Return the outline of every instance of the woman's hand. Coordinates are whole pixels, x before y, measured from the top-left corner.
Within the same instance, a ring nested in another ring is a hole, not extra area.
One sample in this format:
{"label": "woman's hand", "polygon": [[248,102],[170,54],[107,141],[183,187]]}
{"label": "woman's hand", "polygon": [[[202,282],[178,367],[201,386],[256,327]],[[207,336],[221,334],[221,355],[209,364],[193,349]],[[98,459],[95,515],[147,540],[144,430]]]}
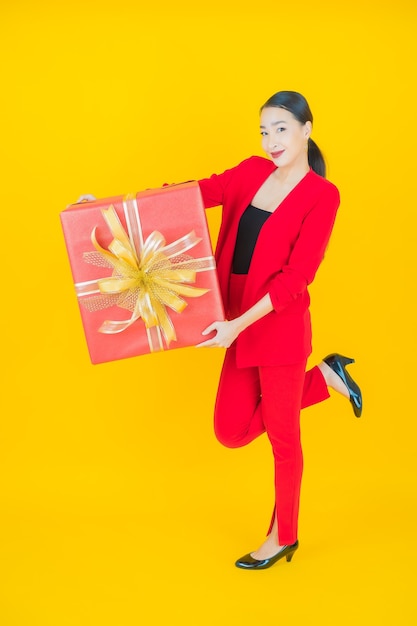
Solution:
{"label": "woman's hand", "polygon": [[[81,195],[75,203],[72,204],[78,204],[84,202],[88,202],[93,201],[97,199],[94,195],[90,194],[83,194],[85,195]],[[70,204],[66,206],[67,209],[73,205],[71,204]]]}
{"label": "woman's hand", "polygon": [[196,345],[196,347],[217,347],[228,348],[238,336],[241,330],[238,319],[228,321],[218,321],[213,323],[201,332],[204,336],[214,331],[216,332],[214,337]]}
{"label": "woman's hand", "polygon": [[87,201],[94,201],[97,199],[94,195],[90,194],[83,194],[85,195],[81,195],[76,202],[76,204],[79,203]]}
{"label": "woman's hand", "polygon": [[221,321],[215,322],[206,328],[201,334],[205,335],[215,331],[216,335],[210,339],[197,345],[196,347],[219,347],[228,348],[243,330],[266,315],[273,311],[273,306],[269,294],[267,294],[262,298],[253,306],[240,316],[230,321]]}

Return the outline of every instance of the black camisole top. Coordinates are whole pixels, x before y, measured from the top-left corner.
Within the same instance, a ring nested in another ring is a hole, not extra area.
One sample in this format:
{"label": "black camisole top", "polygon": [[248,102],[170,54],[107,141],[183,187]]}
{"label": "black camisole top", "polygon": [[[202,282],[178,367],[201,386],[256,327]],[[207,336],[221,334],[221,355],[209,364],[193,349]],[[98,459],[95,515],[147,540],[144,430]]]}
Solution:
{"label": "black camisole top", "polygon": [[232,265],[232,272],[236,274],[247,274],[249,269],[255,245],[261,229],[263,225],[270,216],[271,212],[257,208],[250,204],[241,216],[239,224]]}

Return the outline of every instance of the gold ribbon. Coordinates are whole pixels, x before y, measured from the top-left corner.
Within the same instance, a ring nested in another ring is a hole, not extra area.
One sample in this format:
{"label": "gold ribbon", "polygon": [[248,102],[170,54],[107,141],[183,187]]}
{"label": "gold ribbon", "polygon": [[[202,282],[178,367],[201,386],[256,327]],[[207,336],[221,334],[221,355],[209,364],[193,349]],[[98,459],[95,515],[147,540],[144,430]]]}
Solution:
{"label": "gold ribbon", "polygon": [[164,349],[162,335],[168,347],[170,342],[177,339],[175,329],[166,307],[180,314],[188,304],[183,297],[200,297],[210,290],[188,285],[195,282],[197,272],[215,269],[215,262],[213,256],[195,259],[185,254],[202,240],[192,231],[168,245],[160,232],[154,230],[144,242],[137,203],[135,195],[129,195],[124,198],[123,207],[129,234],[125,231],[113,206],[101,210],[113,238],[107,250],[97,242],[95,226],[90,236],[96,252],[85,252],[83,256],[86,262],[113,269],[113,273],[109,277],[75,284],[77,296],[89,311],[94,311],[116,305],[131,311],[131,318],[123,321],[105,320],[98,332],[112,334],[123,332],[141,317],[144,322],[151,351]]}

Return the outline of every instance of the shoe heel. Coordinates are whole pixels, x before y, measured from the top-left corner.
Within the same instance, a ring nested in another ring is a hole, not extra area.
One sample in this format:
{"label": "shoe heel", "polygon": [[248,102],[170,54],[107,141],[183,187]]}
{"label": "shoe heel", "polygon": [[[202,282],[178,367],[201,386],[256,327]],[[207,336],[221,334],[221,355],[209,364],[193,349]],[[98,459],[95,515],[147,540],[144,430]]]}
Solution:
{"label": "shoe heel", "polygon": [[340,355],[339,359],[342,364],[346,366],[347,365],[354,363],[355,363],[355,360],[351,358]]}
{"label": "shoe heel", "polygon": [[346,386],[349,392],[349,398],[352,405],[355,416],[360,417],[362,413],[362,396],[360,388],[347,371],[345,366],[351,363],[355,363],[355,360],[337,353],[333,353],[324,358],[323,361],[336,373]]}
{"label": "shoe heel", "polygon": [[295,552],[294,550],[293,552],[292,552],[288,554],[287,553],[286,560],[287,562],[291,562],[292,559]]}

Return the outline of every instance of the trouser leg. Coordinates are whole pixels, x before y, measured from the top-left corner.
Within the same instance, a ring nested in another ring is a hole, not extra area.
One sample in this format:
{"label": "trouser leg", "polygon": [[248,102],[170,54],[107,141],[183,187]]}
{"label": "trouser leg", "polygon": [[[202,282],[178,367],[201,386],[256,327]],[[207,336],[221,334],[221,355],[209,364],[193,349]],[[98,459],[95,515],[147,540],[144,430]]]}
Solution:
{"label": "trouser leg", "polygon": [[274,458],[276,514],[278,533],[278,540],[281,545],[288,545],[297,541],[300,492],[303,467],[303,459],[300,434],[300,413],[305,374],[305,362],[293,365],[266,367],[260,367],[260,373],[262,396],[262,415],[267,434],[271,444]]}
{"label": "trouser leg", "polygon": [[301,408],[305,408],[328,399],[330,396],[326,382],[322,373],[318,366],[314,366],[312,369],[308,370],[305,374],[302,398],[301,404]]}
{"label": "trouser leg", "polygon": [[258,367],[236,368],[236,351],[233,345],[226,353],[220,378],[216,401],[214,419],[214,428],[217,439],[224,445],[228,447],[238,447],[246,445],[265,431],[262,415],[260,383]]}
{"label": "trouser leg", "polygon": [[[236,350],[233,345],[226,353],[220,378],[216,401],[214,424],[216,436],[221,443],[228,447],[238,447],[246,445],[265,431],[265,427],[262,413],[261,390],[258,367],[244,368],[236,368]],[[301,404],[302,409],[329,398],[329,394],[325,380],[319,368],[315,367],[305,373]]]}
{"label": "trouser leg", "polygon": [[236,348],[230,347],[226,353],[219,384],[215,410],[215,432],[219,442],[228,447],[238,447],[246,445],[266,431],[270,440],[274,457],[276,512],[278,527],[278,538],[281,545],[293,544],[297,538],[299,503],[303,462],[300,435],[299,413],[301,408],[325,400],[329,395],[324,377],[317,366],[304,373],[305,363],[283,366],[236,368]]}

